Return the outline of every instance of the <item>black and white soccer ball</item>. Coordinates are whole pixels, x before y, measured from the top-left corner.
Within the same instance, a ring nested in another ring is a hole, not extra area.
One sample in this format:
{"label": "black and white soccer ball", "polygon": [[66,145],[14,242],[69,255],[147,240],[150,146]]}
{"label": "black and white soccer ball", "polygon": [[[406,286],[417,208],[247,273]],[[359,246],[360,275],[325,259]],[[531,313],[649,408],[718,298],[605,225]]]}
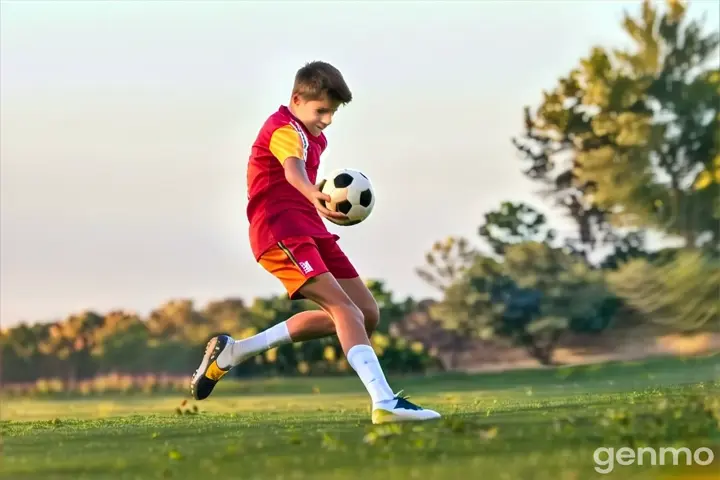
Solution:
{"label": "black and white soccer ball", "polygon": [[338,169],[325,176],[318,185],[319,189],[330,197],[331,201],[325,205],[329,210],[343,213],[347,216],[347,220],[330,219],[334,224],[345,226],[355,225],[365,220],[373,210],[375,203],[375,194],[370,180],[362,172],[352,169]]}

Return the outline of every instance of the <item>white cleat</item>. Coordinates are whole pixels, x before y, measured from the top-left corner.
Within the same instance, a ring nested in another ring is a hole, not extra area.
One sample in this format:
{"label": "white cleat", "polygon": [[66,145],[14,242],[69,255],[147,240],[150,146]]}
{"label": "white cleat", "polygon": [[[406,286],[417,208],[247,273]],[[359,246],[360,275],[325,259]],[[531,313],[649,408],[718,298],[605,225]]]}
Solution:
{"label": "white cleat", "polygon": [[373,406],[372,417],[372,423],[376,424],[406,422],[412,422],[432,420],[441,418],[440,414],[433,410],[425,409],[407,400],[407,397],[402,396],[402,392],[400,392],[391,400],[380,402]]}

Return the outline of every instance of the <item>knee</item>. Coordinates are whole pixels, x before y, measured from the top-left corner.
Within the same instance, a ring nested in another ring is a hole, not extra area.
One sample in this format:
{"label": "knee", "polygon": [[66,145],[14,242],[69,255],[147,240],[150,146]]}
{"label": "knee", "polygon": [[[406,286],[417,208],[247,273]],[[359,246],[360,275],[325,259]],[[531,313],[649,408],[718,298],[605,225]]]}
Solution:
{"label": "knee", "polygon": [[360,307],[349,301],[338,304],[331,308],[329,312],[334,321],[339,318],[343,318],[358,324],[363,324],[364,314]]}
{"label": "knee", "polygon": [[358,307],[362,313],[366,330],[370,334],[375,331],[379,323],[380,319],[380,315],[379,308],[377,304],[374,300],[371,300],[362,305],[358,305]]}
{"label": "knee", "polygon": [[350,318],[364,326],[369,336],[377,327],[380,315],[378,306],[376,302],[373,300],[359,304],[357,304],[350,302],[334,307],[334,310],[344,318]]}

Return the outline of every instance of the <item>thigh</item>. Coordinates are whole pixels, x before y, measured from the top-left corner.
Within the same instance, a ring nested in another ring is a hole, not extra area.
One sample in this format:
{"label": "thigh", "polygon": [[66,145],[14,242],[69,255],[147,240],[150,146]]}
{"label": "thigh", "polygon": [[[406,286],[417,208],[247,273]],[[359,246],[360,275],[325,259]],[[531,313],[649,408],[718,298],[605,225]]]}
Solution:
{"label": "thigh", "polygon": [[321,307],[348,306],[363,313],[366,306],[374,305],[374,300],[347,257],[337,244],[336,239],[331,237],[314,239],[320,256],[328,272],[311,279],[313,282],[307,282],[301,289],[302,296],[318,303]]}
{"label": "thigh", "polygon": [[278,279],[282,283],[291,299],[304,298],[300,292],[301,288],[317,276],[324,274],[328,271],[316,244],[311,237],[299,237],[287,239],[278,243],[262,255],[259,262],[262,267]]}
{"label": "thigh", "polygon": [[323,259],[329,271],[337,280],[339,284],[347,294],[352,301],[363,313],[366,319],[371,322],[376,322],[379,315],[377,303],[372,294],[346,255],[339,246],[334,238],[317,240],[318,248]]}
{"label": "thigh", "polygon": [[356,307],[359,309],[362,314],[365,328],[369,338],[375,330],[376,331],[380,322],[380,312],[379,307],[374,297],[364,282],[360,277],[346,279],[338,279],[338,282]]}
{"label": "thigh", "polygon": [[370,343],[362,312],[353,302],[330,271],[317,276],[301,287],[300,291],[303,296],[319,305],[331,318],[335,326],[335,330],[344,352],[347,355],[352,346],[360,344],[369,345]]}
{"label": "thigh", "polygon": [[379,316],[378,307],[375,299],[363,280],[358,276],[351,278],[338,279],[338,283],[357,307],[362,311],[365,318],[373,321]]}
{"label": "thigh", "polygon": [[340,308],[353,309],[358,310],[351,299],[342,287],[337,279],[329,271],[313,277],[312,281],[307,282],[298,290],[302,297],[317,303],[320,307],[332,316],[334,311]]}

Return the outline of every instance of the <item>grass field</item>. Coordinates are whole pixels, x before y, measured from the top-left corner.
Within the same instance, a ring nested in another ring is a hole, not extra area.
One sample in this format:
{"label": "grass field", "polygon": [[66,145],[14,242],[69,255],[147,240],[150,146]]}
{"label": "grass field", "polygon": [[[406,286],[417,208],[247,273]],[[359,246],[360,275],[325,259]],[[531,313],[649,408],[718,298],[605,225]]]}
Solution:
{"label": "grass field", "polygon": [[[402,388],[419,404],[440,410],[446,418],[433,424],[375,427],[369,424],[369,401],[357,378],[315,379],[272,379],[247,382],[222,381],[214,397],[202,402],[184,404],[181,396],[107,396],[92,398],[4,399],[2,405],[3,479],[151,479],[155,478],[294,479],[477,479],[564,480],[609,479],[715,478],[720,468],[720,355],[689,359],[665,359],[648,362],[478,375],[446,375],[423,378],[390,378],[393,388]],[[710,466],[685,466],[682,453],[681,466],[617,465],[607,474],[596,473],[592,452],[598,447],[646,446],[712,447],[716,458]]]}

